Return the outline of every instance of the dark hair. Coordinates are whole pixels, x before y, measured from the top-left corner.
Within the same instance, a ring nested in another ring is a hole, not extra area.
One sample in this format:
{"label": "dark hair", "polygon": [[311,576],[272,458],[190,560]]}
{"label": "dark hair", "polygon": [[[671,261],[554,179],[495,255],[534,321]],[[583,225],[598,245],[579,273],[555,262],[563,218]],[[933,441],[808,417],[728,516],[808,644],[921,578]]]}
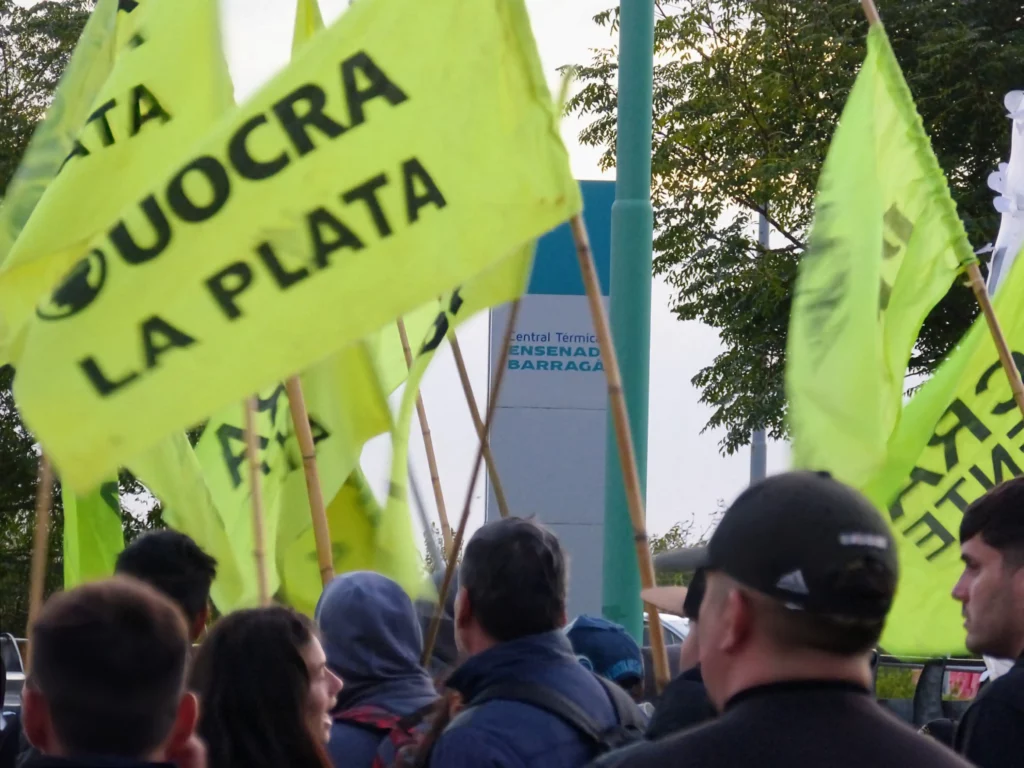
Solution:
{"label": "dark hair", "polygon": [[132,576],[151,585],[175,601],[185,613],[191,626],[207,606],[212,582],[216,575],[217,561],[205,552],[187,535],[171,530],[161,530],[145,534],[126,547],[117,558],[115,573]]}
{"label": "dark hair", "polygon": [[471,610],[484,631],[497,641],[502,642],[558,629],[564,621],[567,589],[566,560],[557,536],[532,520],[511,517],[484,525],[476,532],[467,545],[460,570],[460,586],[466,589]]}
{"label": "dark hair", "polygon": [[330,768],[330,761],[322,744],[306,723],[305,714],[311,680],[301,651],[316,637],[316,628],[309,619],[288,608],[272,607],[237,611],[219,620],[212,629],[195,659],[191,683],[200,699],[200,717],[198,732],[207,745],[210,767],[215,768]]}
{"label": "dark hair", "polygon": [[45,604],[31,632],[32,663],[28,685],[46,698],[55,734],[62,745],[75,755],[114,756],[140,759],[159,747],[172,731],[184,687],[189,640],[181,612],[171,601],[151,587],[131,579],[114,578],[55,595]]}
{"label": "dark hair", "polygon": [[980,534],[984,543],[1000,551],[1009,565],[1018,568],[1024,565],[1024,477],[1017,477],[999,485],[972,503],[964,513],[960,528],[960,540],[962,544]]}

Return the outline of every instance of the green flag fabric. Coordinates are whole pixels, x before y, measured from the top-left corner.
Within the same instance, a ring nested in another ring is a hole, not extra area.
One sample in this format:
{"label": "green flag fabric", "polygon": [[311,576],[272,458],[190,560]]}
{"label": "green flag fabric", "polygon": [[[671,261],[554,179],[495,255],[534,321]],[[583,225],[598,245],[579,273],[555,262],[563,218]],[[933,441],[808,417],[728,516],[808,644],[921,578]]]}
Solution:
{"label": "green flag fabric", "polygon": [[[1024,424],[984,320],[981,316],[935,375],[912,397],[889,444],[887,461],[865,489],[869,497],[886,511],[900,546],[901,576],[897,598],[881,642],[886,651],[896,654],[935,657],[965,653],[961,606],[949,596],[964,566],[959,558],[958,534],[961,518],[968,505],[1001,482],[1021,474],[1024,463]],[[995,300],[995,307],[1018,369],[1024,368],[1024,270],[1019,259]]]}
{"label": "green flag fabric", "polygon": [[885,461],[887,441],[899,422],[907,365],[925,317],[946,292],[962,267],[975,259],[943,176],[882,26],[875,23],[869,32],[867,56],[846,104],[822,170],[809,249],[801,260],[788,337],[786,381],[794,464],[799,468],[827,470],[850,485],[861,488]]}
{"label": "green flag fabric", "polygon": [[84,583],[109,577],[113,574],[117,556],[124,547],[118,481],[114,479],[105,483],[93,493],[81,497],[62,485],[62,495],[64,515],[63,546],[64,584],[66,590]]}

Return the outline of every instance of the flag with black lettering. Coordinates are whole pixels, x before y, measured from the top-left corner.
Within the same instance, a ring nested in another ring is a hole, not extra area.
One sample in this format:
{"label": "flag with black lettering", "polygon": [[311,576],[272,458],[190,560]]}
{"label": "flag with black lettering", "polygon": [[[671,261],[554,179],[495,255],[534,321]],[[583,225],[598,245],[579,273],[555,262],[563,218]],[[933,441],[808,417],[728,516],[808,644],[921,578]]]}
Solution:
{"label": "flag with black lettering", "polygon": [[112,221],[51,299],[40,304],[26,336],[14,385],[23,415],[71,486],[88,488],[112,468],[165,436],[304,368],[464,283],[577,212],[581,205],[522,0],[477,3],[396,1],[356,3],[334,24],[305,45],[294,62],[175,165],[177,170]]}
{"label": "flag with black lettering", "polygon": [[105,482],[94,492],[80,496],[62,485],[63,517],[63,561],[65,590],[84,583],[113,576],[117,557],[124,547],[124,543],[118,481],[116,477]]}
{"label": "flag with black lettering", "polygon": [[[865,489],[869,497],[886,511],[900,546],[901,574],[899,590],[882,639],[883,648],[892,653],[934,657],[965,653],[961,606],[949,595],[964,566],[959,558],[958,531],[966,506],[1000,483],[1021,474],[1024,463],[1024,425],[984,319],[980,315],[966,336],[932,378],[919,389],[904,410],[898,427],[891,440],[885,465]],[[995,308],[1018,369],[1024,369],[1024,269],[1019,259],[995,299]]]}
{"label": "flag with black lettering", "polygon": [[867,56],[846,104],[822,170],[809,248],[800,261],[788,338],[786,380],[793,459],[796,467],[829,471],[848,484],[860,488],[885,461],[887,440],[899,421],[907,366],[924,319],[946,292],[961,268],[975,259],[942,172],[881,24],[874,24],[869,32]]}
{"label": "flag with black lettering", "polygon": [[[153,181],[169,173],[176,159],[205,134],[233,103],[232,87],[221,47],[218,3],[207,0],[119,0],[113,34],[87,26],[83,41],[83,59],[91,50],[97,65],[71,68],[58,92],[57,101],[40,130],[41,138],[30,147],[20,171],[36,181],[35,204],[0,267],[0,354],[12,361],[17,355],[20,335],[34,308],[80,262],[63,289],[58,289],[43,311],[54,317],[69,316],[101,286],[107,277],[101,253],[90,251],[89,242],[108,227],[127,203],[136,201]],[[89,100],[85,118],[73,132],[71,115],[82,115],[84,99]],[[96,12],[108,14],[110,3],[101,3]],[[105,68],[107,74],[100,88],[94,86]],[[62,163],[54,169],[53,161],[59,153]],[[43,174],[35,169],[40,160],[44,161]],[[112,48],[113,62],[104,66]],[[12,203],[20,209],[26,204],[18,200]],[[37,185],[45,181],[45,192]]]}
{"label": "flag with black lettering", "polygon": [[124,14],[118,12],[119,0],[99,0],[84,28],[60,81],[45,117],[38,125],[15,173],[7,185],[0,210],[0,266],[5,262],[12,245],[18,237],[46,189],[61,169],[76,138],[89,118],[96,96],[109,76],[115,57],[116,27]]}

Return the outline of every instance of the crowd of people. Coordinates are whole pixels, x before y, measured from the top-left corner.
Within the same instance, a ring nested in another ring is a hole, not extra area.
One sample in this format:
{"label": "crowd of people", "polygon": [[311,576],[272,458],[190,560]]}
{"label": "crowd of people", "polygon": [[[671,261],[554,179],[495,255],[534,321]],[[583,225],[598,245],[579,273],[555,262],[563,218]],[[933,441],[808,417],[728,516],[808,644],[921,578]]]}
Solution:
{"label": "crowd of people", "polygon": [[[457,574],[455,596],[444,608],[436,655],[422,665],[424,627],[433,608],[414,603],[395,582],[371,572],[340,575],[324,590],[313,620],[282,606],[235,611],[209,624],[209,592],[217,564],[187,537],[169,530],[148,534],[124,549],[114,578],[53,595],[31,628],[29,670],[22,694],[20,716],[3,729],[4,738],[21,742],[6,761],[29,768],[138,768],[172,764],[182,768],[428,768],[536,768],[702,766],[933,768],[1024,766],[1024,662],[988,686],[943,742],[897,721],[872,696],[872,661],[899,579],[895,544],[886,522],[860,494],[821,474],[794,471],[752,486],[728,509],[706,548],[695,552],[691,586],[657,588],[642,595],[651,606],[689,618],[690,632],[679,651],[679,674],[652,704],[643,701],[644,663],[639,647],[620,626],[592,617],[566,617],[567,560],[556,536],[535,521],[515,517],[483,525],[469,541]],[[1010,659],[1024,654],[1024,481],[1023,477],[997,487],[965,511],[960,534],[964,571],[951,596],[962,603],[969,649]]]}

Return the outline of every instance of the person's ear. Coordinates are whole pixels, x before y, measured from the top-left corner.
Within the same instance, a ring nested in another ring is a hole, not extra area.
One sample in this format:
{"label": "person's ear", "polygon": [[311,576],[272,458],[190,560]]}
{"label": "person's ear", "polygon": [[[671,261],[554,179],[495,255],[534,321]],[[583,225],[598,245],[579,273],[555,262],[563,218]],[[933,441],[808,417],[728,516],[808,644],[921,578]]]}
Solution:
{"label": "person's ear", "polygon": [[558,629],[563,629],[568,623],[567,610],[563,607],[558,618],[558,623],[556,627]]}
{"label": "person's ear", "polygon": [[45,755],[53,755],[58,751],[48,703],[45,697],[41,692],[26,685],[22,693],[21,714],[22,727],[26,737],[33,747]]}
{"label": "person's ear", "polygon": [[728,654],[734,653],[744,646],[751,634],[753,626],[753,608],[749,599],[740,589],[730,589],[726,599],[722,620],[723,628],[719,645],[720,650]]}
{"label": "person's ear", "polygon": [[454,617],[456,629],[464,629],[469,625],[472,620],[472,610],[466,589],[460,588],[456,596],[454,607]]}
{"label": "person's ear", "polygon": [[197,727],[199,712],[198,698],[190,692],[186,692],[179,703],[176,719],[164,749],[164,759],[178,768],[207,768],[207,758],[205,745],[197,734]]}
{"label": "person's ear", "polygon": [[192,625],[190,635],[190,641],[193,643],[197,642],[202,636],[206,628],[210,613],[209,606],[208,601],[197,615]]}
{"label": "person's ear", "polygon": [[198,724],[199,706],[197,697],[192,692],[186,692],[179,702],[174,724],[166,741],[165,753],[170,754],[178,754],[194,735]]}

